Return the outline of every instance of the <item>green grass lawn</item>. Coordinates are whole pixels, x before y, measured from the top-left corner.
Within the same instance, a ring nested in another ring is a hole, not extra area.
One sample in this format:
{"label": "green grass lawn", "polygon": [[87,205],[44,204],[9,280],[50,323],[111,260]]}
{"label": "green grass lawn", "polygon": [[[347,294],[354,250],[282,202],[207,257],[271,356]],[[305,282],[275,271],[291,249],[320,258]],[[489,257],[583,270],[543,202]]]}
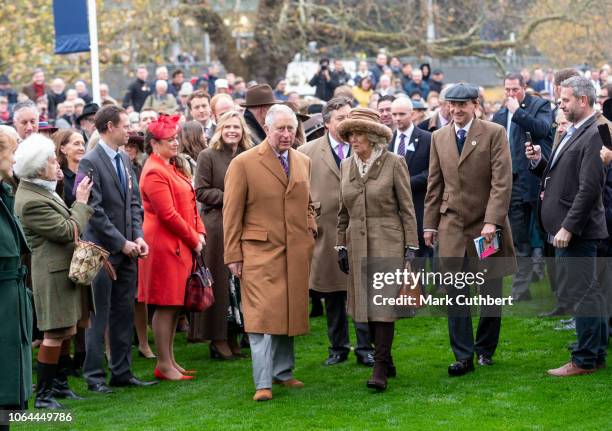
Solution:
{"label": "green grass lawn", "polygon": [[[249,359],[225,362],[210,360],[206,344],[186,344],[184,333],[177,336],[176,359],[185,367],[199,370],[197,379],[186,382],[163,382],[151,388],[119,389],[112,395],[96,395],[88,392],[83,380],[71,378],[72,387],[87,400],[65,402],[74,416],[72,424],[56,424],[18,425],[13,429],[138,430],[274,430],[297,429],[320,430],[334,429],[351,430],[407,429],[416,430],[612,430],[610,403],[612,396],[612,373],[609,368],[591,375],[560,379],[547,376],[545,370],[562,365],[570,357],[566,347],[574,338],[573,333],[553,331],[558,320],[512,316],[503,319],[501,337],[494,365],[459,378],[449,378],[446,370],[453,357],[449,346],[446,319],[435,317],[418,317],[397,322],[393,353],[399,376],[389,381],[388,391],[374,394],[364,385],[372,370],[356,364],[354,355],[346,362],[329,368],[323,365],[327,352],[325,317],[311,319],[311,334],[296,338],[296,377],[305,382],[305,389],[275,389],[273,401],[258,404],[251,400],[254,390]],[[136,356],[134,347],[134,371],[139,378],[152,379],[154,363]]]}

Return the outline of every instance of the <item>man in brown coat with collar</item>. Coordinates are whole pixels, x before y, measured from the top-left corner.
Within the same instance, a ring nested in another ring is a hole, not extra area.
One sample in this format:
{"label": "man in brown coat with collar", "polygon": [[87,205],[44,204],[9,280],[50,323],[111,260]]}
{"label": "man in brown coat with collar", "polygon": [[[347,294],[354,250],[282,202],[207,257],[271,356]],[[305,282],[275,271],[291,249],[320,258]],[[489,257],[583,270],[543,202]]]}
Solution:
{"label": "man in brown coat with collar", "polygon": [[[428,188],[425,200],[424,231],[425,245],[433,246],[438,236],[439,256],[442,260],[443,267],[450,265],[449,258],[463,261],[462,267],[457,267],[454,272],[465,271],[486,271],[486,281],[480,288],[480,294],[492,298],[500,298],[502,293],[502,278],[515,272],[516,264],[511,232],[508,217],[512,183],[511,157],[505,131],[502,126],[474,118],[478,103],[478,86],[460,83],[455,85],[447,91],[446,98],[451,106],[452,123],[433,133],[431,143]],[[457,361],[449,365],[448,372],[450,376],[459,376],[474,370],[473,359],[475,352],[480,365],[493,365],[492,357],[497,346],[501,325],[501,305],[482,306],[481,313],[475,340],[473,334],[469,306],[456,303],[457,296],[463,293],[460,286],[450,286],[447,297],[455,301],[449,307],[448,323],[451,345]],[[499,251],[479,264],[473,239],[484,235],[489,241],[500,231],[501,246]]]}
{"label": "man in brown coat with collar", "polygon": [[249,334],[253,366],[253,376],[256,388],[254,400],[264,401],[272,398],[272,383],[291,387],[302,387],[303,383],[293,377],[294,360],[293,337],[308,332],[308,284],[310,264],[317,232],[314,211],[310,201],[310,158],[290,148],[294,143],[298,124],[296,116],[290,108],[284,105],[273,105],[267,113],[265,123],[267,138],[259,145],[237,156],[230,164],[226,174],[223,213],[224,241],[224,261],[232,273],[241,279],[245,332]]}
{"label": "man in brown coat with collar", "polygon": [[[351,154],[350,146],[339,137],[335,127],[346,118],[351,109],[352,100],[345,97],[335,97],[328,102],[322,112],[327,133],[322,137],[299,147],[298,150],[311,158],[312,169],[311,176],[311,191],[314,207],[317,212],[317,222],[319,233],[316,241],[312,263],[310,281],[310,289],[322,293],[325,300],[328,336],[330,342],[329,355],[325,362],[326,365],[333,365],[346,361],[350,352],[350,345],[346,304],[348,276],[338,269],[337,254],[334,248],[336,240],[336,229],[339,207],[340,181],[340,162]],[[374,366],[373,349],[370,341],[368,323],[354,322],[357,341],[355,351],[357,362],[367,366]]]}

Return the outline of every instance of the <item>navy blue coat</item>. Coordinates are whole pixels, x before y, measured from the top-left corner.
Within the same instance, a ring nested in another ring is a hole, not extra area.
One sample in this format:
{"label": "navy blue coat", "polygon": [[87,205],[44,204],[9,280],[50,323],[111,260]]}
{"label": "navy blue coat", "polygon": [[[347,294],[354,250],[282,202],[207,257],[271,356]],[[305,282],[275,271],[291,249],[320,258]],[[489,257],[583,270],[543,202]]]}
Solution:
{"label": "navy blue coat", "polygon": [[[513,173],[519,175],[512,187],[520,187],[524,203],[537,201],[539,185],[539,179],[529,172],[529,162],[525,155],[526,131],[531,134],[534,144],[541,146],[544,157],[548,159],[551,152],[553,139],[550,101],[529,95],[526,95],[519,107],[513,115],[511,132],[509,141],[513,167]],[[506,128],[508,115],[508,110],[505,106],[495,114],[492,121]]]}
{"label": "navy blue coat", "polygon": [[[406,151],[405,158],[410,175],[410,180],[412,197],[417,223],[419,242],[420,247],[424,247],[423,236],[423,228],[424,202],[427,189],[431,137],[431,133],[418,128],[416,123],[408,144],[406,144],[407,148],[411,143],[415,146],[415,151]],[[397,134],[396,129],[388,146],[388,151],[393,152],[394,148],[394,144]]]}

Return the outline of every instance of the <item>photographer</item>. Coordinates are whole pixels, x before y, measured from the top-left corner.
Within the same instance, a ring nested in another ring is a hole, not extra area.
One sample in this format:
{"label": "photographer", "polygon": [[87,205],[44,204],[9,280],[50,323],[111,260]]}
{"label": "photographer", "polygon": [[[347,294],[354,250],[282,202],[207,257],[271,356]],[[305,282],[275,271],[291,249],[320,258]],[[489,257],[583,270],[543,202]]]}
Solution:
{"label": "photographer", "polygon": [[316,97],[326,102],[330,100],[333,96],[333,92],[337,85],[331,77],[331,73],[329,69],[329,59],[324,58],[320,60],[320,65],[318,70],[309,83],[310,86],[316,87],[315,96]]}

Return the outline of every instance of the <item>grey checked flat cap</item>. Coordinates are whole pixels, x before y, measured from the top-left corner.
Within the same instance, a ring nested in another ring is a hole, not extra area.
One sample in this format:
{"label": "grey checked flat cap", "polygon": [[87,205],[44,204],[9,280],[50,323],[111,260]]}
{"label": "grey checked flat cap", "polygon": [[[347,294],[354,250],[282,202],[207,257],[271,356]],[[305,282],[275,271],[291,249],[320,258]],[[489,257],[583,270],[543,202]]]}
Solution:
{"label": "grey checked flat cap", "polygon": [[458,102],[474,100],[479,98],[479,91],[478,87],[472,84],[466,83],[459,83],[453,85],[447,92],[444,97],[445,101],[456,101]]}

